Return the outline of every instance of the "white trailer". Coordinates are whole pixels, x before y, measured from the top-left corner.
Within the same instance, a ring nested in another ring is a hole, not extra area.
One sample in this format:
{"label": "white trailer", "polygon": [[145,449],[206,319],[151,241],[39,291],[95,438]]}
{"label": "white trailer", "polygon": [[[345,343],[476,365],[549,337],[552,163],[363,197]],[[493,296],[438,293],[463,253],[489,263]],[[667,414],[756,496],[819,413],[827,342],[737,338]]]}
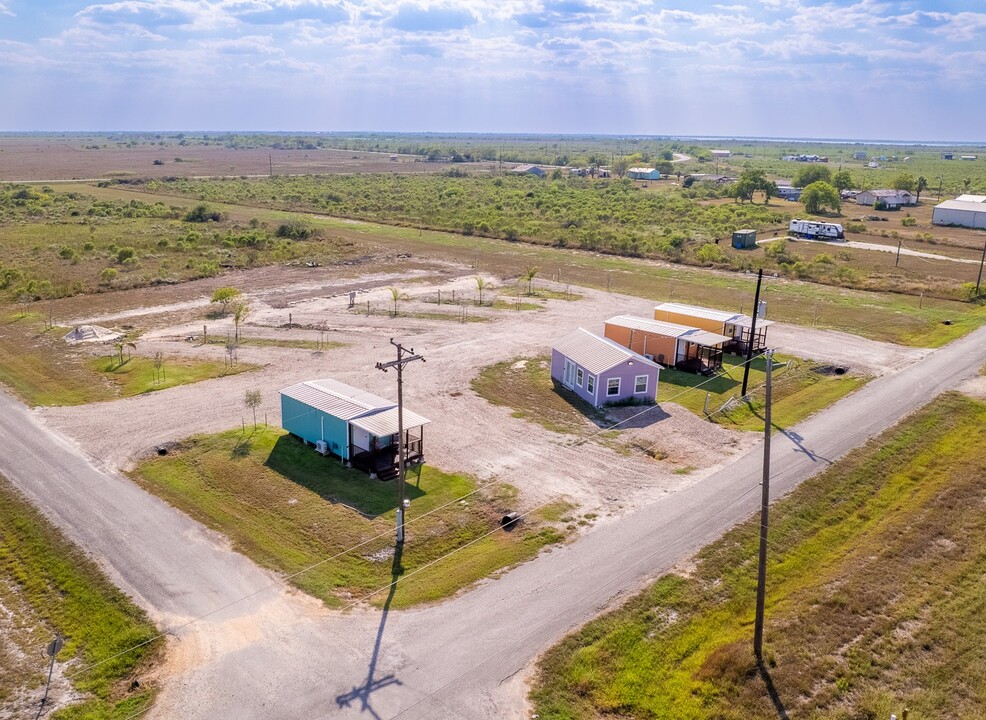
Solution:
{"label": "white trailer", "polygon": [[799,237],[803,237],[811,239],[817,238],[826,239],[845,239],[843,226],[841,224],[820,222],[807,220],[794,219],[790,221],[789,230],[789,234]]}

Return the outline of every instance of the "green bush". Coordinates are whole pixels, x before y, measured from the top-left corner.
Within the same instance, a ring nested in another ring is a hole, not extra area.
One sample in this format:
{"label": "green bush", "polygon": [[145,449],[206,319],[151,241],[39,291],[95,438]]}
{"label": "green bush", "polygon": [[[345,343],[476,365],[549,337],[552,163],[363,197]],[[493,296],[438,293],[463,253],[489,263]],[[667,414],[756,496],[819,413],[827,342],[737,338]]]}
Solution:
{"label": "green bush", "polygon": [[136,250],[132,247],[123,247],[116,251],[116,258],[117,262],[123,264],[136,257]]}
{"label": "green bush", "polygon": [[901,221],[902,226],[909,227],[916,226],[917,222],[916,218],[912,217],[903,217]]}
{"label": "green bush", "polygon": [[118,275],[118,271],[114,268],[106,268],[101,272],[100,277],[100,283],[104,285],[109,285],[115,280]]}
{"label": "green bush", "polygon": [[697,259],[704,264],[720,264],[728,262],[728,257],[717,244],[707,243],[697,249],[695,253]]}

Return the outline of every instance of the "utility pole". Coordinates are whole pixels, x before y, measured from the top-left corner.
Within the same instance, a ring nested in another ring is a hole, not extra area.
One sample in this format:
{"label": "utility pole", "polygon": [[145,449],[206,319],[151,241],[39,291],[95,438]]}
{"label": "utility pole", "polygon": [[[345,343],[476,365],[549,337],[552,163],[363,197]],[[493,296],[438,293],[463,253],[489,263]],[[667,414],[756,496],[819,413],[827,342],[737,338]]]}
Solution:
{"label": "utility pole", "polygon": [[754,643],[754,652],[758,664],[763,665],[763,656],[762,651],[764,616],[766,571],[769,498],[771,415],[772,350],[768,349],[766,353],[766,389],[764,450],[762,484],[762,491],[759,556]]}
{"label": "utility pole", "polygon": [[375,367],[385,372],[392,367],[397,367],[398,403],[398,501],[396,523],[396,539],[397,543],[403,544],[405,537],[404,518],[408,503],[405,496],[405,443],[403,423],[403,379],[402,375],[404,366],[413,361],[420,360],[424,362],[425,358],[414,353],[413,349],[407,349],[391,338],[389,342],[397,348],[397,360],[385,363],[377,362]]}
{"label": "utility pole", "polygon": [[902,244],[902,240],[899,240],[898,243],[897,251],[896,252],[895,267],[899,266],[899,262]]}
{"label": "utility pole", "polygon": [[756,325],[759,309],[759,300],[763,275],[762,267],[758,272],[758,276],[752,315],[752,319],[745,364],[744,365],[744,375],[743,379],[741,397],[745,397],[747,394],[748,380],[753,351],[753,347],[755,335]]}
{"label": "utility pole", "polygon": [[269,176],[273,176],[272,155],[272,153],[269,153]]}
{"label": "utility pole", "polygon": [[983,270],[984,263],[986,263],[986,243],[984,243],[984,247],[979,271],[976,284],[976,296],[978,297],[980,289],[980,285],[982,280]]}

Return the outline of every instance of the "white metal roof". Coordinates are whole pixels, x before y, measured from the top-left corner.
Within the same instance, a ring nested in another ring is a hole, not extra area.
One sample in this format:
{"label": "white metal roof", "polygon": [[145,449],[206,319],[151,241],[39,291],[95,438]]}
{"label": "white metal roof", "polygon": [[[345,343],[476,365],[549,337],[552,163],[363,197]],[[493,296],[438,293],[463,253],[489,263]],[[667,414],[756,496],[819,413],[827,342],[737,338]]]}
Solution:
{"label": "white metal roof", "polygon": [[578,329],[554,342],[553,348],[594,374],[604,372],[624,362],[632,360],[660,370],[659,365],[607,338],[601,337],[582,328]]}
{"label": "white metal roof", "polygon": [[[353,419],[351,425],[364,430],[377,437],[384,437],[398,433],[398,414],[397,407],[383,410],[369,415]],[[403,412],[403,425],[405,429],[422,426],[432,421],[405,408]]]}
{"label": "white metal roof", "polygon": [[668,337],[681,338],[688,342],[704,346],[715,346],[731,341],[730,337],[679,324],[653,320],[632,316],[622,315],[611,318],[605,322],[612,325],[651,333]]}
{"label": "white metal roof", "polygon": [[963,194],[954,199],[955,201],[962,202],[986,203],[986,195]]}
{"label": "white metal roof", "polygon": [[741,314],[722,311],[696,306],[674,303],[663,303],[655,307],[655,310],[659,310],[681,314],[712,320],[723,322],[732,322],[745,316]]}
{"label": "white metal roof", "polygon": [[[752,317],[744,315],[729,323],[737,327],[744,328],[749,328],[752,324]],[[758,316],[756,324],[758,328],[766,327],[775,323],[774,322]]]}
{"label": "white metal roof", "polygon": [[986,212],[986,205],[982,202],[966,201],[955,199],[957,200],[947,200],[942,202],[935,206],[934,210],[942,209],[971,211],[969,212],[981,213]]}
{"label": "white metal roof", "polygon": [[653,167],[635,167],[631,168],[628,168],[627,172],[638,173],[649,173],[653,172],[657,169]]}
{"label": "white metal roof", "polygon": [[340,419],[348,420],[384,409],[396,407],[396,403],[332,379],[323,379],[303,382],[281,390],[281,394],[299,401]]}

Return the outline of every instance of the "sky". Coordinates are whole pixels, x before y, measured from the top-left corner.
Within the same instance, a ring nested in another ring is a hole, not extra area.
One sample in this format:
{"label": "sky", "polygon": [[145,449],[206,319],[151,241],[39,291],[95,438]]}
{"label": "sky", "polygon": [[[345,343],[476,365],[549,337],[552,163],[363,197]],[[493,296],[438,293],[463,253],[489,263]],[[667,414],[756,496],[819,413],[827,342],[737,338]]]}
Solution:
{"label": "sky", "polygon": [[213,130],[449,132],[840,138],[941,141],[986,141],[986,0],[749,0],[745,2],[610,0],[167,0],[0,0],[0,131],[109,130]]}

